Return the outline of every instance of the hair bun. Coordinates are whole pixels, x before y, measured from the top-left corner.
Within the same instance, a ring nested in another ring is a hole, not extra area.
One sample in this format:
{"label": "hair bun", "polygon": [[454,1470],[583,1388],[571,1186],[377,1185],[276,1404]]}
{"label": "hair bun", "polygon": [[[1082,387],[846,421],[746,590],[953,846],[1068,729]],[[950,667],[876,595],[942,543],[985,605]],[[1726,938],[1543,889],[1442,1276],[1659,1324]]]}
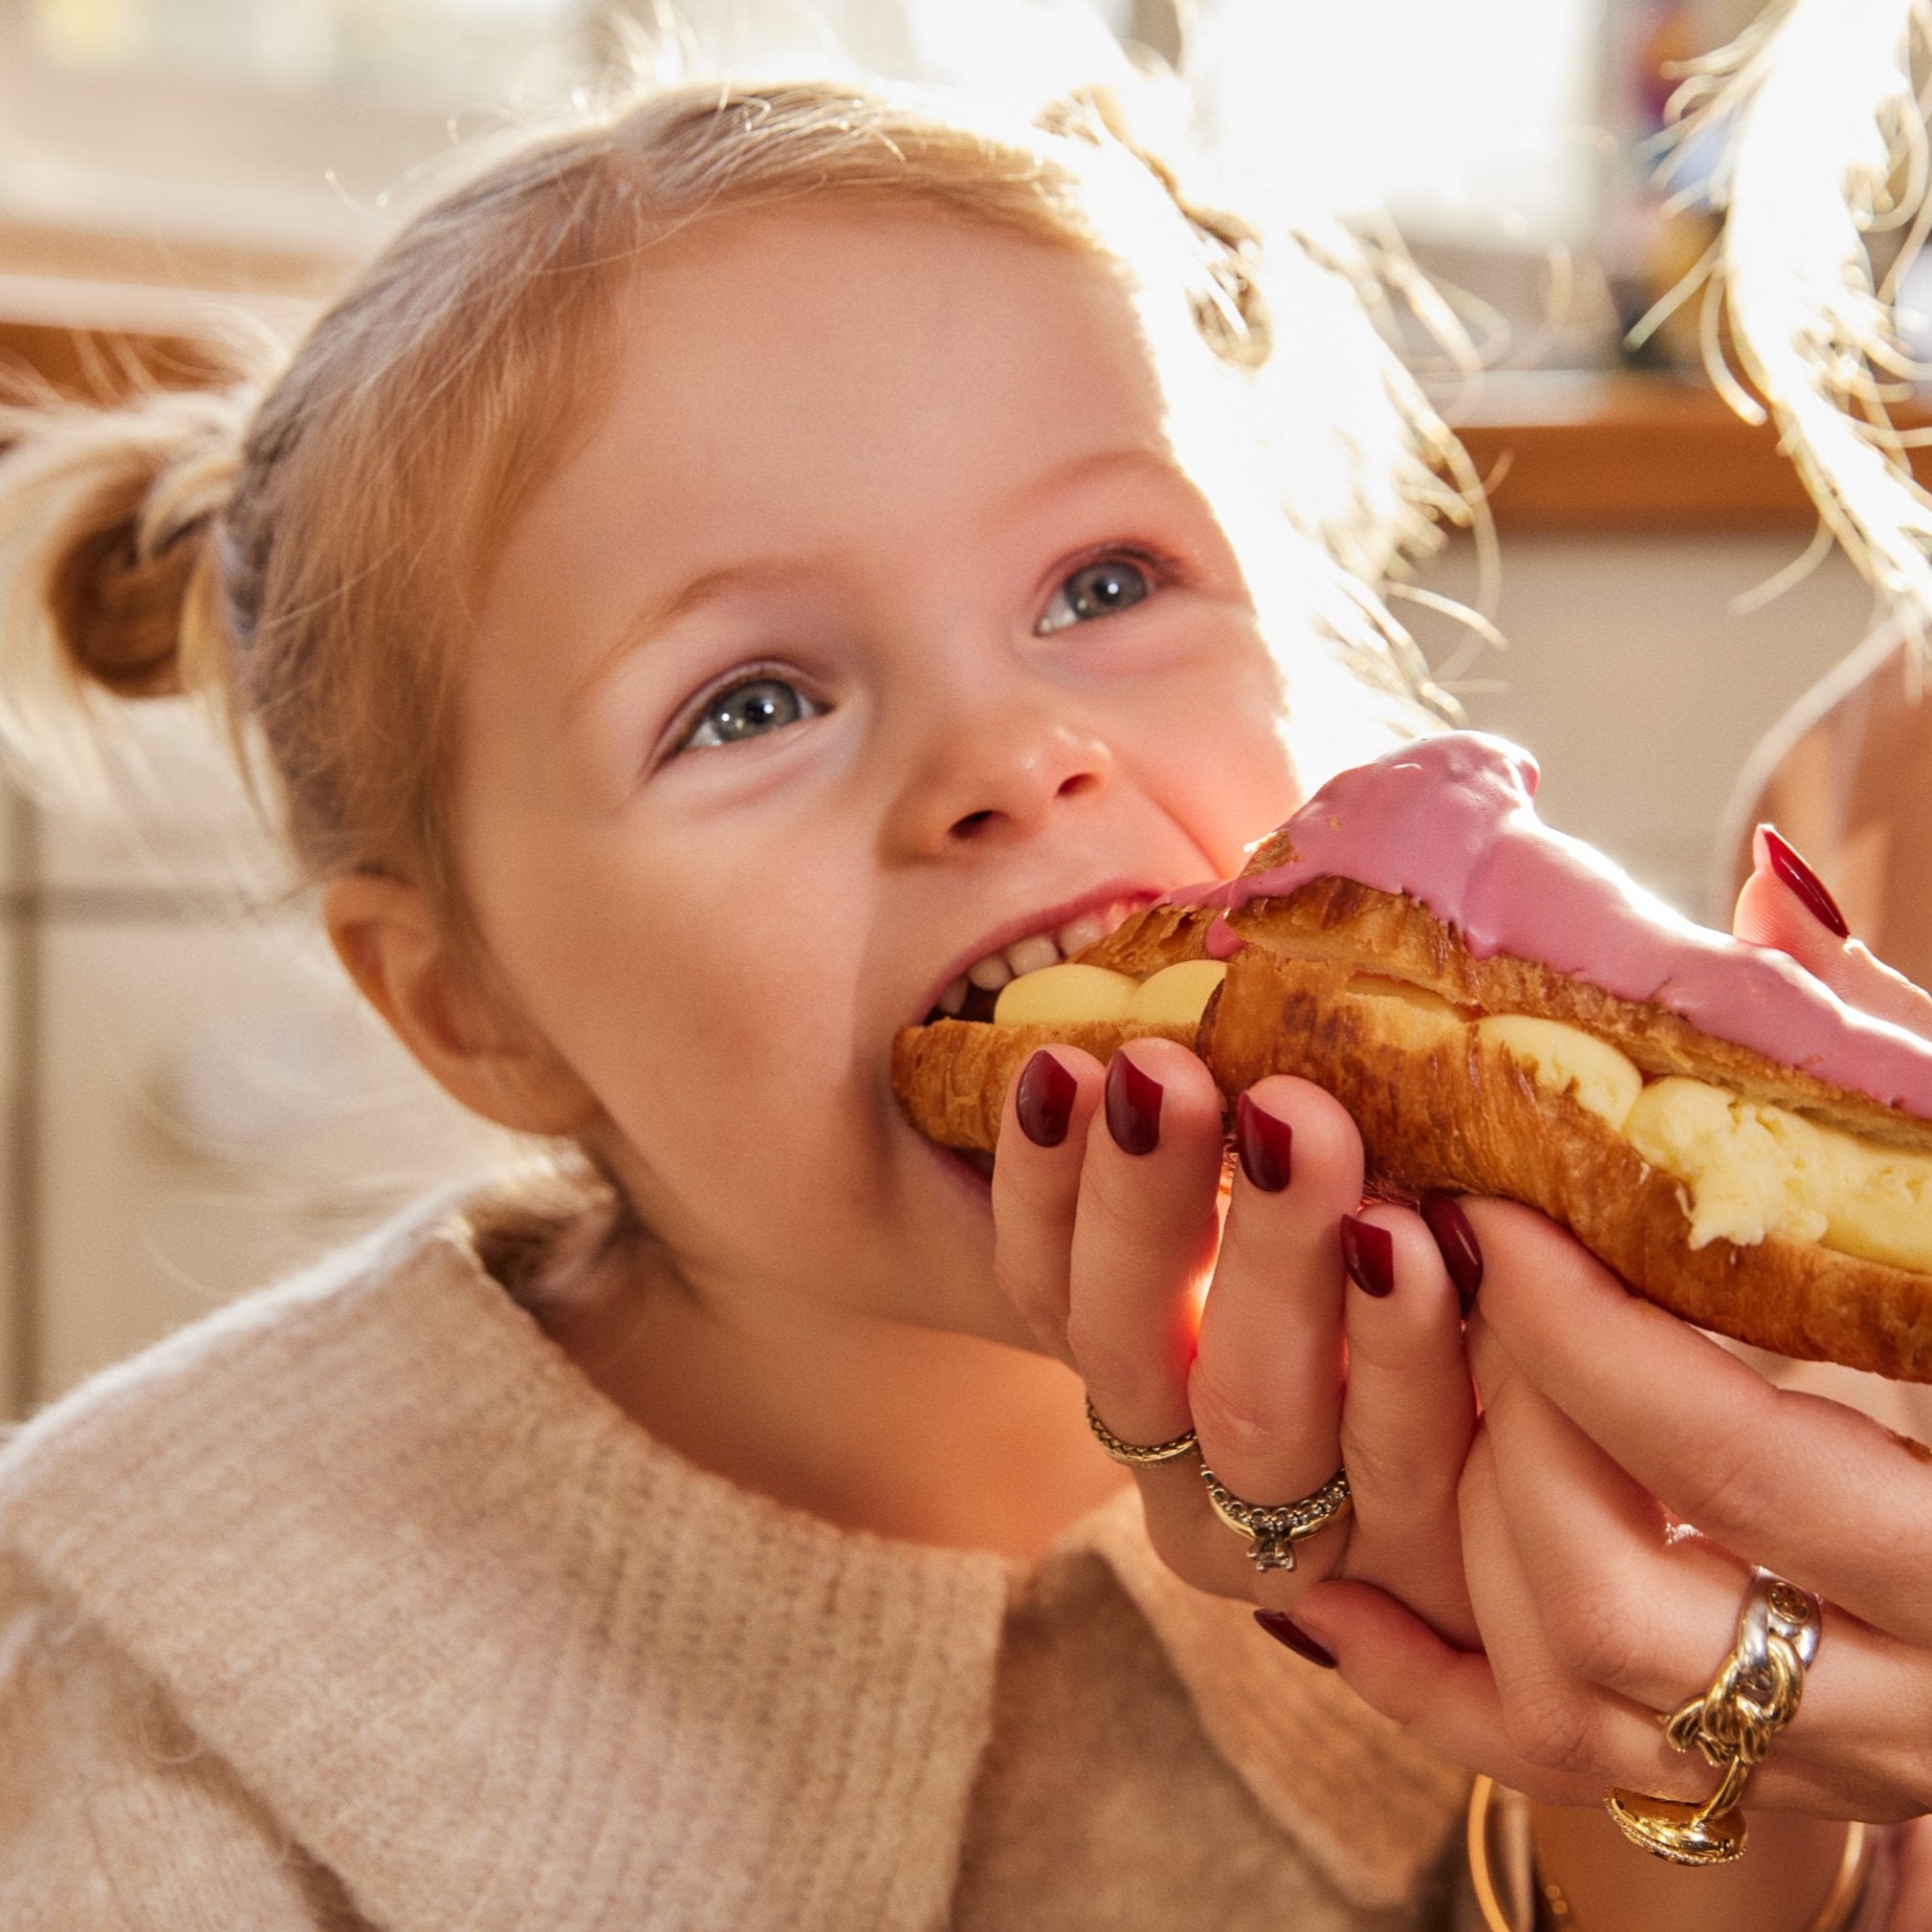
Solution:
{"label": "hair bun", "polygon": [[211,526],[231,497],[252,397],[238,390],[150,393],[107,410],[68,403],[0,405],[0,734],[29,774],[87,783],[99,768],[88,743],[99,726],[83,700],[90,687],[133,699],[209,689],[225,702],[231,687]]}
{"label": "hair bun", "polygon": [[184,642],[196,579],[211,556],[205,533],[229,497],[239,458],[240,412],[233,399],[217,393],[152,396],[82,428],[67,469],[74,485],[63,541],[51,560],[45,599],[58,635],[76,668],[119,696],[141,697],[174,694],[201,680],[184,676]]}

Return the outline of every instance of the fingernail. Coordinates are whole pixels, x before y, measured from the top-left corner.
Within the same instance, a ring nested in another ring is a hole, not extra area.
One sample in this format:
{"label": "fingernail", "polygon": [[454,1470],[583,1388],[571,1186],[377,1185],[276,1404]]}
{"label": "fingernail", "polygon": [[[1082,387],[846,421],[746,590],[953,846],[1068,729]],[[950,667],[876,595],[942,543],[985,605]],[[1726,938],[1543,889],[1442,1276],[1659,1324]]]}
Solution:
{"label": "fingernail", "polygon": [[1394,1288],[1393,1238],[1389,1230],[1344,1214],[1340,1222],[1341,1249],[1345,1265],[1352,1281],[1369,1295],[1378,1298],[1387,1297]]}
{"label": "fingernail", "polygon": [[1236,1138],[1240,1165],[1249,1181],[1263,1192],[1278,1193],[1287,1186],[1291,1171],[1292,1127],[1287,1123],[1261,1109],[1243,1091],[1237,1100]]}
{"label": "fingernail", "polygon": [[1458,1293],[1462,1314],[1467,1317],[1476,1301],[1483,1274],[1483,1261],[1476,1234],[1455,1197],[1438,1190],[1423,1194],[1417,1208],[1440,1253],[1447,1271]]}
{"label": "fingernail", "polygon": [[1038,1050],[1031,1056],[1021,1073],[1016,1092],[1016,1115],[1022,1131],[1033,1144],[1043,1148],[1056,1147],[1065,1140],[1077,1089],[1077,1080],[1047,1050]]}
{"label": "fingernail", "polygon": [[1756,827],[1765,856],[1774,872],[1807,910],[1837,938],[1850,937],[1850,927],[1830,892],[1807,862],[1773,826],[1766,823]]}
{"label": "fingernail", "polygon": [[1135,1065],[1123,1051],[1116,1051],[1109,1065],[1105,1088],[1105,1109],[1109,1131],[1118,1146],[1127,1153],[1138,1155],[1152,1152],[1158,1144],[1160,1112],[1163,1089],[1160,1084]]}
{"label": "fingernail", "polygon": [[1254,1613],[1255,1620],[1263,1631],[1299,1656],[1326,1670],[1338,1667],[1334,1656],[1309,1636],[1284,1613],[1270,1610],[1258,1610]]}

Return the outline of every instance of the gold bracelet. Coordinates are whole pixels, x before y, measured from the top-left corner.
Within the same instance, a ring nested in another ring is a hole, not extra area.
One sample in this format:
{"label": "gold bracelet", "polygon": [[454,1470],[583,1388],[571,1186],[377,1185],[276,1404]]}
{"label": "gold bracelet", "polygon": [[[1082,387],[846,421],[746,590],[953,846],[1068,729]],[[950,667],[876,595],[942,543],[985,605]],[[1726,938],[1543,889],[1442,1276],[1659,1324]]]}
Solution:
{"label": "gold bracelet", "polygon": [[[1465,1842],[1472,1887],[1484,1932],[1627,1932],[1627,1928],[1600,1928],[1579,1924],[1558,1886],[1541,1881],[1530,1860],[1526,1883],[1508,1884],[1504,1875],[1508,1862],[1500,1851],[1499,1840],[1514,1822],[1526,1842],[1526,1804],[1518,1794],[1481,1775],[1473,1782],[1467,1813]],[[1849,1824],[1840,1862],[1825,1899],[1803,1932],[1844,1932],[1860,1906],[1877,1851],[1879,1833],[1867,1823]]]}

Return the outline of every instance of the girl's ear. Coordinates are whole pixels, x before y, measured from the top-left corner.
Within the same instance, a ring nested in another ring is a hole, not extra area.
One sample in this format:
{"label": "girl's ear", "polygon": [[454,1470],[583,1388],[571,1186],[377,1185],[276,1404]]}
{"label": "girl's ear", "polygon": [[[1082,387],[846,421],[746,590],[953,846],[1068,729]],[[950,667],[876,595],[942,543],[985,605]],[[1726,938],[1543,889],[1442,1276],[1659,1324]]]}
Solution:
{"label": "girl's ear", "polygon": [[443,1088],[469,1109],[513,1131],[551,1136],[579,1133],[599,1115],[601,1107],[589,1088],[538,1034],[491,1001],[440,931],[419,888],[379,876],[354,873],[330,883],[323,894],[323,916],[334,950],[350,976],[407,1049]]}

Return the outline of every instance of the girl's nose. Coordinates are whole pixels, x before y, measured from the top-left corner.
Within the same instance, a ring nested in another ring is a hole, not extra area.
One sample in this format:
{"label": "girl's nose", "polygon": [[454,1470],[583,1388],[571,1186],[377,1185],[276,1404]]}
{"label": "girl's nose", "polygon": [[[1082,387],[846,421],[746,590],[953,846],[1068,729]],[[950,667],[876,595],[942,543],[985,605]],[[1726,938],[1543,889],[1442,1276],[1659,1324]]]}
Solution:
{"label": "girl's nose", "polygon": [[901,798],[894,820],[899,843],[916,856],[939,856],[977,845],[1027,836],[1039,830],[1056,810],[1103,792],[1112,774],[1114,760],[1106,741],[1089,730],[1041,710],[1003,707],[983,710],[938,731]]}

